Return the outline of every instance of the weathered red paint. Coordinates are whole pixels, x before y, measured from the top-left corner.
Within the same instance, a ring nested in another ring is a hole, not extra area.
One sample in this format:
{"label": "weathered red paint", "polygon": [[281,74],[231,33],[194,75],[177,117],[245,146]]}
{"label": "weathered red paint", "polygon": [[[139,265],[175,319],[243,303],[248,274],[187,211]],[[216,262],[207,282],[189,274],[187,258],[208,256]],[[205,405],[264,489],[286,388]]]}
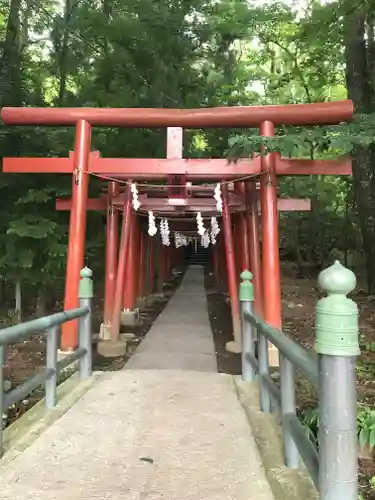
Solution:
{"label": "weathered red paint", "polygon": [[165,283],[166,279],[166,246],[162,244],[160,240],[159,241],[158,263],[158,293],[162,292],[164,283]]}
{"label": "weathered red paint", "polygon": [[138,220],[136,214],[132,212],[132,227],[130,236],[129,251],[129,256],[127,260],[125,278],[125,286],[123,298],[123,306],[124,310],[129,311],[135,308],[138,289],[138,259],[139,255],[137,254],[138,248],[138,239],[139,235]]}
{"label": "weathered red paint", "polygon": [[129,254],[130,240],[133,222],[130,187],[126,191],[126,197],[124,201],[124,207],[122,219],[121,236],[118,262],[114,302],[112,314],[111,340],[117,340],[120,332],[120,320],[125,286],[127,263],[129,259]]}
{"label": "weathered red paint", "polygon": [[238,283],[238,278],[240,271],[240,251],[241,253],[240,245],[240,241],[238,223],[237,224],[239,214],[235,213],[237,214],[231,214],[231,223],[233,239],[234,255],[235,262],[236,266],[236,275],[237,281]]}
{"label": "weathered red paint", "polygon": [[[167,136],[166,155],[167,159],[176,159],[181,160],[183,157],[183,129],[180,127],[167,127]],[[167,186],[167,194],[168,198],[187,198],[186,179],[186,175],[175,175],[169,174],[167,177],[168,188]]]}
{"label": "weathered red paint", "polygon": [[[91,126],[87,121],[81,120],[77,123],[76,129],[74,161],[74,170],[72,186],[72,207],[70,217],[68,249],[64,306],[65,310],[75,308],[79,306],[78,292],[80,277],[80,271],[84,265],[84,254],[86,229],[87,207],[89,179],[88,168],[91,138]],[[78,345],[78,322],[76,320],[62,324],[61,346],[62,350],[72,350]]]}
{"label": "weathered red paint", "polygon": [[226,269],[227,269],[226,265],[225,242],[225,238],[223,228],[223,224],[221,224],[221,231],[218,242],[219,242],[219,258],[220,266],[219,264],[220,280],[220,286],[223,290],[227,290],[228,289],[227,282],[227,280],[228,282]]}
{"label": "weathered red paint", "polygon": [[212,249],[212,266],[215,283],[216,287],[219,287],[220,280],[219,273],[219,244],[218,240],[216,244]]}
{"label": "weathered red paint", "polygon": [[148,294],[150,294],[154,293],[154,288],[155,266],[155,246],[154,237],[149,237],[149,266],[148,271],[149,269],[148,288]]}
{"label": "weathered red paint", "polygon": [[239,247],[238,274],[239,274],[245,270],[250,268],[250,259],[249,248],[248,233],[246,216],[246,212],[247,208],[246,203],[245,187],[244,182],[237,182],[234,187],[236,193],[240,196],[243,203],[243,207],[242,208],[244,212],[238,215],[238,243]]}
{"label": "weathered red paint", "polygon": [[170,159],[181,159],[183,155],[183,129],[180,127],[167,127],[167,138],[166,153],[166,157]]}
{"label": "weathered red paint", "polygon": [[220,238],[221,244],[221,248],[220,257],[221,263],[220,267],[221,271],[222,284],[223,290],[228,291],[229,291],[228,280],[228,273],[226,272],[227,268],[226,259],[226,250],[225,245],[226,243],[223,223],[221,226],[221,233],[222,237]]}
{"label": "weathered red paint", "polygon": [[262,273],[262,266],[259,235],[259,216],[256,207],[258,203],[257,196],[256,184],[255,180],[245,181],[245,192],[247,207],[246,217],[248,233],[249,255],[250,264],[248,269],[253,273],[254,296],[254,305],[257,313],[262,316],[263,312],[263,296]]}
{"label": "weathered red paint", "polygon": [[[278,226],[277,195],[277,181],[275,169],[275,156],[273,152],[262,157],[262,174],[260,180],[261,214],[262,226],[262,269],[264,300],[263,307],[264,320],[277,329],[281,329],[281,298]],[[271,121],[266,121],[261,124],[260,131],[261,135],[268,137],[274,136],[274,125]]]}
{"label": "weathered red paint", "polygon": [[168,281],[169,275],[170,255],[170,248],[167,246],[163,246],[164,263],[163,268],[163,283],[165,283]]}
{"label": "weathered red paint", "polygon": [[163,128],[168,127],[201,128],[229,128],[258,126],[266,120],[272,121],[275,125],[294,125],[335,124],[352,119],[354,111],[353,103],[349,100],[306,104],[225,107],[192,109],[113,108],[54,108],[4,107],[1,112],[1,119],[5,125],[30,125],[65,126],[74,125],[80,120],[87,120],[91,125],[95,126]]}
{"label": "weathered red paint", "polygon": [[[162,159],[148,158],[144,159],[128,158],[100,158],[98,152],[92,152],[90,156],[89,169],[90,173],[123,179],[131,179],[138,180],[163,179],[169,175],[178,175],[185,176],[187,180],[228,180],[249,175],[259,175],[261,168],[261,158],[257,156],[251,159],[240,159],[235,162],[229,162],[224,159]],[[275,155],[277,175],[350,175],[352,171],[352,162],[350,158],[344,157],[334,160],[316,160],[281,158]],[[2,172],[7,173],[72,173],[74,169],[73,158],[32,158],[4,157],[2,164]]]}
{"label": "weathered red paint", "polygon": [[241,253],[240,268],[240,272],[246,270],[250,270],[250,259],[249,242],[246,215],[245,213],[241,213],[239,220],[239,230],[241,237]]}
{"label": "weathered red paint", "polygon": [[134,268],[135,274],[134,300],[135,307],[137,299],[140,295],[140,282],[139,278],[141,261],[143,260],[141,253],[141,222],[140,217],[137,216],[136,243],[135,264]]}
{"label": "weathered red paint", "polygon": [[118,195],[119,187],[116,182],[110,182],[108,187],[107,208],[106,246],[105,280],[104,309],[104,323],[108,325],[111,323],[113,315],[113,309],[116,284],[117,252],[118,254],[118,211],[114,209],[112,202],[113,198]]}
{"label": "weathered red paint", "polygon": [[237,283],[238,283],[236,272],[235,252],[232,232],[231,217],[228,201],[228,189],[227,184],[223,183],[221,189],[222,193],[223,207],[222,213],[223,227],[225,242],[226,262],[228,281],[228,285],[231,302],[232,321],[234,341],[239,349],[240,343],[240,308]]}
{"label": "weathered red paint", "polygon": [[138,297],[145,297],[145,284],[144,279],[145,281],[146,251],[146,236],[144,232],[140,226],[139,233],[139,247],[138,258],[139,262],[138,283]]}

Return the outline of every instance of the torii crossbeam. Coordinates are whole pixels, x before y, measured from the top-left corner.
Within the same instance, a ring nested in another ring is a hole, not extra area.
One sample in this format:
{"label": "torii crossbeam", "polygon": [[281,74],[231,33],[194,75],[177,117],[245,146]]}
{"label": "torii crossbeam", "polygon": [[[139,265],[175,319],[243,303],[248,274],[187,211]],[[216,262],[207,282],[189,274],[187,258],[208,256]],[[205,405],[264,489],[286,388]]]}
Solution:
{"label": "torii crossbeam", "polygon": [[[261,158],[246,159],[230,162],[224,159],[160,159],[148,158],[144,159],[130,158],[101,158],[98,152],[90,152],[87,171],[91,174],[96,174],[118,179],[147,180],[163,179],[169,175],[184,175],[189,180],[234,180],[239,177],[254,176],[261,174]],[[276,175],[351,175],[351,159],[346,157],[335,160],[313,160],[293,158],[282,158],[275,153]],[[75,168],[74,154],[72,152],[68,158],[3,158],[3,173],[61,173],[70,174],[74,172]]]}

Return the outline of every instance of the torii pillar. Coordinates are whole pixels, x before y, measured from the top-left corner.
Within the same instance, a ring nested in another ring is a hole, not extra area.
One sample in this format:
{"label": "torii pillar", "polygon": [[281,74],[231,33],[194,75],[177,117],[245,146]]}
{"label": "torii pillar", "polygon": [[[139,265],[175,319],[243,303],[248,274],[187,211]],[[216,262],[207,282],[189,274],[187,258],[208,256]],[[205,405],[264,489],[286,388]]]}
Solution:
{"label": "torii pillar", "polygon": [[246,212],[247,231],[249,254],[249,270],[253,273],[254,295],[254,303],[255,311],[259,316],[263,317],[263,296],[262,273],[262,268],[260,248],[259,229],[258,200],[258,194],[256,188],[256,183],[253,179],[245,182]]}
{"label": "torii pillar", "polygon": [[223,208],[222,215],[225,246],[226,262],[229,292],[231,303],[232,324],[233,334],[233,340],[226,343],[226,348],[229,352],[236,353],[241,353],[241,326],[240,307],[238,291],[238,283],[235,254],[234,241],[232,229],[230,209],[229,205],[228,186],[226,183],[222,183],[221,188],[222,192]]}
{"label": "torii pillar", "polygon": [[136,326],[139,320],[139,311],[136,307],[136,301],[138,293],[138,286],[140,257],[139,252],[140,251],[139,244],[140,234],[139,221],[136,212],[132,211],[132,224],[129,245],[128,259],[126,265],[126,276],[123,297],[123,308],[121,312],[121,324],[124,326],[132,327]]}
{"label": "torii pillar", "polygon": [[132,212],[130,188],[128,185],[125,194],[122,217],[121,235],[115,284],[113,298],[113,304],[111,308],[112,316],[110,320],[110,334],[109,338],[101,339],[97,346],[98,353],[106,357],[113,357],[125,355],[127,345],[125,340],[120,338],[120,316],[123,299],[125,284],[125,272],[127,263],[129,256],[129,248],[130,236],[132,228]]}
{"label": "torii pillar", "polygon": [[105,282],[104,307],[103,323],[101,324],[99,336],[101,340],[107,340],[111,339],[111,335],[113,311],[115,292],[116,288],[117,270],[118,238],[118,223],[119,213],[114,207],[112,202],[114,197],[118,196],[119,192],[119,187],[118,183],[113,181],[108,184],[107,209],[106,238]]}
{"label": "torii pillar", "polygon": [[[89,182],[89,161],[91,142],[91,126],[87,120],[79,120],[76,124],[76,131],[74,153],[74,167],[72,185],[72,205],[70,218],[65,293],[64,310],[67,310],[79,307],[78,290],[80,278],[80,271],[84,265],[84,258],[86,227],[88,194]],[[62,324],[61,347],[62,351],[72,351],[78,346],[78,321],[74,320]]]}
{"label": "torii pillar", "polygon": [[[276,156],[277,153],[272,152],[261,156],[260,194],[261,206],[262,238],[262,270],[263,292],[263,316],[264,320],[276,329],[281,330],[282,322],[281,291],[279,244],[277,197]],[[265,137],[273,137],[275,128],[274,124],[270,121],[263,121],[260,126],[260,134]],[[279,366],[279,361],[278,350],[273,344],[269,344],[269,362],[271,366]]]}

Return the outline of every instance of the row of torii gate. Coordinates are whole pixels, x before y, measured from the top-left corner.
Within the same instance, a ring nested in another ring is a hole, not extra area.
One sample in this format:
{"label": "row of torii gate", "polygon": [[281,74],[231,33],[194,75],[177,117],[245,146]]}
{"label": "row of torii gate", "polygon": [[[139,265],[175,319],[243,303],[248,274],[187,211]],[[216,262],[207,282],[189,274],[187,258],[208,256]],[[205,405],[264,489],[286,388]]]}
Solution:
{"label": "row of torii gate", "polygon": [[[1,116],[5,125],[34,126],[74,126],[76,131],[74,150],[67,158],[3,158],[3,173],[51,173],[72,175],[72,199],[56,200],[57,210],[70,210],[70,219],[64,309],[78,307],[78,292],[79,274],[84,262],[87,210],[106,211],[107,222],[106,239],[105,298],[101,333],[102,343],[111,346],[120,345],[119,338],[121,312],[133,313],[137,298],[153,291],[152,285],[146,291],[145,282],[153,282],[155,270],[155,241],[160,241],[160,235],[149,236],[140,213],[168,220],[169,230],[190,236],[197,235],[197,213],[205,219],[220,216],[220,235],[212,250],[214,271],[217,281],[222,281],[225,272],[231,303],[234,340],[226,345],[231,352],[240,352],[240,313],[238,293],[238,274],[246,268],[253,272],[256,311],[271,325],[280,330],[282,319],[278,227],[278,211],[310,210],[310,200],[277,198],[277,175],[351,175],[351,159],[346,157],[335,160],[311,160],[296,158],[284,158],[275,152],[229,163],[226,159],[183,159],[183,129],[259,127],[261,137],[273,137],[277,125],[303,126],[335,124],[351,120],[354,110],[351,100],[331,102],[277,106],[226,107],[179,110],[175,109],[89,108],[2,108]],[[167,153],[165,159],[104,158],[97,152],[91,151],[92,129],[96,127],[141,127],[167,129]],[[183,254],[180,248],[161,244],[157,253],[159,280],[164,281]],[[63,324],[61,343],[62,350],[73,350],[77,344],[77,321]],[[93,174],[106,179],[107,185],[104,193],[97,199],[89,199],[89,177]],[[219,182],[221,213],[213,193]],[[118,238],[119,216],[122,212],[120,242]],[[277,358],[270,353],[270,363],[277,363]],[[138,210],[133,210],[136,197],[140,206]]]}

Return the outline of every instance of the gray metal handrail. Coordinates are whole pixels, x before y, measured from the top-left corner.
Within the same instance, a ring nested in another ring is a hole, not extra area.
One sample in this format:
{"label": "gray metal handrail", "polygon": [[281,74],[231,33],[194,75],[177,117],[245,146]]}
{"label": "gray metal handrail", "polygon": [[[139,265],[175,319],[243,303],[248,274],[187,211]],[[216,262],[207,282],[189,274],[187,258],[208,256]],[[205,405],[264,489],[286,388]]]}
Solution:
{"label": "gray metal handrail", "polygon": [[[79,308],[68,310],[5,328],[0,330],[0,456],[4,454],[3,439],[4,430],[3,417],[4,413],[15,403],[21,401],[37,388],[45,384],[45,405],[47,409],[51,409],[56,405],[57,395],[58,373],[78,360],[80,361],[79,373],[82,380],[91,376],[92,370],[92,329],[91,304],[93,295],[92,274],[91,269],[85,268],[81,272],[81,277],[79,285]],[[26,339],[37,332],[43,332],[46,338],[46,365],[44,370],[29,379],[19,386],[6,393],[4,391],[4,346]],[[59,328],[62,324],[75,319],[79,319],[79,332],[78,347],[58,362]]]}
{"label": "gray metal handrail", "polygon": [[[280,409],[285,463],[288,468],[299,469],[301,457],[309,472],[322,500],[342,498],[346,500],[357,500],[358,494],[357,462],[358,444],[356,425],[357,404],[356,397],[356,357],[359,353],[358,332],[358,309],[355,303],[345,296],[355,288],[356,282],[354,274],[336,261],[331,267],[321,272],[318,279],[319,285],[329,295],[317,302],[315,323],[316,337],[315,352],[309,352],[285,333],[272,327],[253,312],[254,297],[251,272],[245,270],[241,275],[240,294],[242,326],[242,377],[244,381],[259,383],[261,411],[269,414],[275,406]],[[295,372],[296,368],[309,381],[318,393],[319,405],[319,426],[318,447],[310,441],[296,413]],[[280,368],[280,389],[275,383],[270,374],[268,342],[278,349]],[[256,342],[258,346],[256,357]]]}

